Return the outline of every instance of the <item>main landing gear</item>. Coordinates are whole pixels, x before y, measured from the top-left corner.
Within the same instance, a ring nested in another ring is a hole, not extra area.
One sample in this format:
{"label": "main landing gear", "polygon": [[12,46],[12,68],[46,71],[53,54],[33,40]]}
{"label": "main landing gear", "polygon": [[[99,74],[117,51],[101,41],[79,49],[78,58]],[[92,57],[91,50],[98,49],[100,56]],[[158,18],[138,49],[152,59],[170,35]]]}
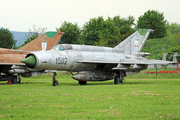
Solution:
{"label": "main landing gear", "polygon": [[124,71],[120,70],[120,72],[116,72],[116,75],[114,79],[114,84],[122,84],[124,79],[125,73]]}
{"label": "main landing gear", "polygon": [[15,75],[11,77],[13,78],[11,80],[12,84],[20,84],[21,80],[20,76],[19,75]]}
{"label": "main landing gear", "polygon": [[58,86],[59,84],[55,77],[57,75],[56,72],[53,72],[53,86]]}
{"label": "main landing gear", "polygon": [[6,78],[3,78],[8,80],[7,84],[9,85],[12,84],[20,84],[21,80],[19,73],[18,75],[10,75]]}

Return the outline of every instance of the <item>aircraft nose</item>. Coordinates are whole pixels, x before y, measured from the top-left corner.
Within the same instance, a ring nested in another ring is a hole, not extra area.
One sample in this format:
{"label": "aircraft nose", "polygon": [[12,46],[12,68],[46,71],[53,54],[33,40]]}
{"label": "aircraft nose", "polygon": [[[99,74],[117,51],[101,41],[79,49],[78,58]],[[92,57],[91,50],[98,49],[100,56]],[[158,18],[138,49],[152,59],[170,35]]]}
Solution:
{"label": "aircraft nose", "polygon": [[36,60],[35,56],[31,55],[30,56],[20,61],[20,62],[25,63],[28,67],[33,68],[36,64]]}

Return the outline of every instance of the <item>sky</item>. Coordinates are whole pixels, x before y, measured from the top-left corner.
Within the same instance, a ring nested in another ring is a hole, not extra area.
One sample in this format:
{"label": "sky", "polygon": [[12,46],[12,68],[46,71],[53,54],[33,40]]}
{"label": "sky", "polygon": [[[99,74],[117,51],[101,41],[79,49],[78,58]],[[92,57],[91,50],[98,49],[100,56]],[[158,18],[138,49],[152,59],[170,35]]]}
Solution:
{"label": "sky", "polygon": [[67,22],[76,23],[81,27],[92,18],[96,18],[102,15],[106,20],[109,17],[113,18],[113,17],[118,15],[123,18],[127,18],[130,15],[134,17],[137,22],[139,17],[149,10],[156,10],[164,14],[166,20],[171,23],[176,23],[180,24],[180,0],[0,0],[0,27],[7,28],[12,31],[29,31],[34,25],[38,28],[43,28],[47,27],[47,31],[54,31],[61,26],[62,22],[67,21]]}

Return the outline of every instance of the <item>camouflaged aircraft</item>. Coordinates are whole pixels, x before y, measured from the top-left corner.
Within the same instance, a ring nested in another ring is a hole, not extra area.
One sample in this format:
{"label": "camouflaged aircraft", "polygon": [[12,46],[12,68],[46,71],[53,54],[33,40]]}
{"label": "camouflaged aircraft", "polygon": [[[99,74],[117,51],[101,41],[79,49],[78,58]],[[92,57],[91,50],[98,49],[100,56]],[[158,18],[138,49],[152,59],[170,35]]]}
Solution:
{"label": "camouflaged aircraft", "polygon": [[[52,49],[58,42],[62,36],[64,34],[60,31],[56,32],[50,31],[45,33],[29,43],[17,50],[10,49],[0,48],[0,81],[8,81],[8,84],[14,84],[22,82],[20,76],[27,77],[29,77],[39,75],[44,73],[45,71],[42,72],[34,69],[27,68],[25,64],[19,61],[25,59],[25,56],[32,51],[45,50],[47,49],[48,50]],[[3,75],[1,74],[2,72],[3,74]]]}
{"label": "camouflaged aircraft", "polygon": [[[77,72],[77,74],[72,74],[72,78],[78,81],[81,86],[87,83],[87,81],[101,81],[110,80],[114,79],[114,84],[118,84],[122,83],[125,76],[127,76],[139,73],[142,70],[146,69],[148,65],[153,64],[161,64],[165,65],[173,62],[168,61],[156,60],[149,60],[144,57],[151,54],[150,53],[140,52],[142,49],[149,35],[153,30],[149,29],[140,29],[127,38],[115,47],[113,48],[108,47],[104,47],[85,45],[62,44],[57,45],[50,50],[33,52],[29,53],[24,60],[21,60],[21,62],[25,63],[29,68],[43,71],[46,70],[57,70],[62,71]],[[56,86],[59,84],[55,77],[57,73],[54,73],[53,80],[53,85]]]}

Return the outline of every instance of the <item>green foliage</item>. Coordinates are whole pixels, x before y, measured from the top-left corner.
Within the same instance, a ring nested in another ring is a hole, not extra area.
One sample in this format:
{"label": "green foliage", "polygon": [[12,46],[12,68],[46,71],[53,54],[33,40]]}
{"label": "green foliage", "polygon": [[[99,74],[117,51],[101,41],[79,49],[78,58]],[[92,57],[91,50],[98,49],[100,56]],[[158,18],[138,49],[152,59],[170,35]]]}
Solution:
{"label": "green foliage", "polygon": [[[83,43],[86,44],[92,45],[96,44],[94,43],[99,41],[99,37],[101,36],[104,25],[104,21],[103,17],[100,17],[96,18],[90,19],[90,21],[85,23],[85,24],[82,29],[82,35]],[[108,32],[108,29],[107,30]]]}
{"label": "green foliage", "polygon": [[15,46],[14,49],[18,49],[21,48],[21,44],[20,46]]}
{"label": "green foliage", "polygon": [[0,48],[12,48],[13,44],[15,45],[16,44],[16,40],[14,40],[14,37],[12,33],[7,29],[1,28],[0,31]]}
{"label": "green foliage", "polygon": [[166,24],[167,32],[168,33],[166,38],[169,39],[171,39],[175,47],[176,46],[180,46],[180,25],[176,23],[172,23],[170,24],[168,23]]}
{"label": "green foliage", "polygon": [[180,24],[176,23],[171,23],[171,25],[168,21],[166,24],[166,30],[172,34],[178,34],[180,31]]}
{"label": "green foliage", "polygon": [[31,30],[30,28],[28,34],[26,34],[26,42],[25,40],[24,44],[21,45],[20,47],[21,47],[25,45],[38,37],[46,32],[47,28],[37,28],[35,27],[37,26],[33,25]]}
{"label": "green foliage", "polygon": [[[168,52],[167,59],[167,60],[172,61],[173,59],[174,52],[178,52],[179,55],[180,53],[180,25],[176,23],[172,23],[170,26],[169,22],[166,26],[167,26],[167,30],[168,34],[166,38],[167,39],[171,40],[172,44],[171,48],[169,48],[167,54]],[[180,61],[180,57],[177,57],[177,60]]]}
{"label": "green foliage", "polygon": [[137,27],[138,29],[143,28],[148,29],[152,29],[155,31],[148,37],[151,38],[162,38],[166,36],[167,35],[166,28],[166,20],[164,20],[164,16],[163,13],[157,12],[159,11],[152,10],[148,10],[148,11],[143,14],[145,15],[140,16],[138,19],[137,23]]}
{"label": "green foliage", "polygon": [[77,23],[72,24],[72,23],[65,21],[61,24],[60,28],[57,28],[57,30],[60,30],[66,34],[63,34],[63,35],[59,43],[63,44],[61,43],[72,44],[79,44],[80,42],[80,38],[81,30],[78,25]]}
{"label": "green foliage", "polygon": [[[166,55],[166,60],[171,61],[173,60],[173,56],[174,52],[178,52],[179,55],[180,53],[180,46],[178,45],[179,44],[174,42],[174,38],[180,34],[171,34],[166,37],[157,39],[150,39],[147,41],[146,42],[142,50],[142,52],[147,52],[152,54],[149,56],[147,56],[147,58],[152,59],[156,59],[155,54],[157,51],[157,59],[161,60],[162,58],[163,53],[168,53],[167,57]],[[177,57],[178,61],[180,61],[180,57]]]}
{"label": "green foliage", "polygon": [[148,29],[138,29],[139,34],[141,35],[145,35],[147,33]]}
{"label": "green foliage", "polygon": [[[167,59],[168,60],[172,61],[173,59],[174,52],[178,52],[176,53],[180,54],[180,46],[178,46],[170,48],[168,52]],[[177,60],[180,61],[180,57],[178,56],[177,55]]]}
{"label": "green foliage", "polygon": [[174,46],[180,46],[180,32],[178,33],[173,35],[172,37],[172,41],[174,44]]}
{"label": "green foliage", "polygon": [[180,46],[175,46],[177,47],[172,47],[169,51],[168,53],[180,52]]}
{"label": "green foliage", "polygon": [[142,50],[142,52],[147,52],[152,54],[149,56],[147,56],[147,58],[152,59],[156,59],[155,54],[157,51],[157,59],[162,60],[162,57],[163,53],[168,53],[169,49],[171,49],[173,47],[173,43],[172,40],[165,37],[163,38],[155,39],[151,39],[147,40]]}
{"label": "green foliage", "polygon": [[90,19],[90,21],[85,24],[82,29],[82,37],[81,37],[84,44],[95,45],[100,46],[104,46],[113,47],[120,43],[123,40],[135,31],[131,28],[134,23],[134,17],[130,16],[129,17],[125,19],[126,18],[120,18],[120,16],[116,16],[112,18],[108,17],[107,21],[106,19],[105,21],[103,17],[101,17]]}

